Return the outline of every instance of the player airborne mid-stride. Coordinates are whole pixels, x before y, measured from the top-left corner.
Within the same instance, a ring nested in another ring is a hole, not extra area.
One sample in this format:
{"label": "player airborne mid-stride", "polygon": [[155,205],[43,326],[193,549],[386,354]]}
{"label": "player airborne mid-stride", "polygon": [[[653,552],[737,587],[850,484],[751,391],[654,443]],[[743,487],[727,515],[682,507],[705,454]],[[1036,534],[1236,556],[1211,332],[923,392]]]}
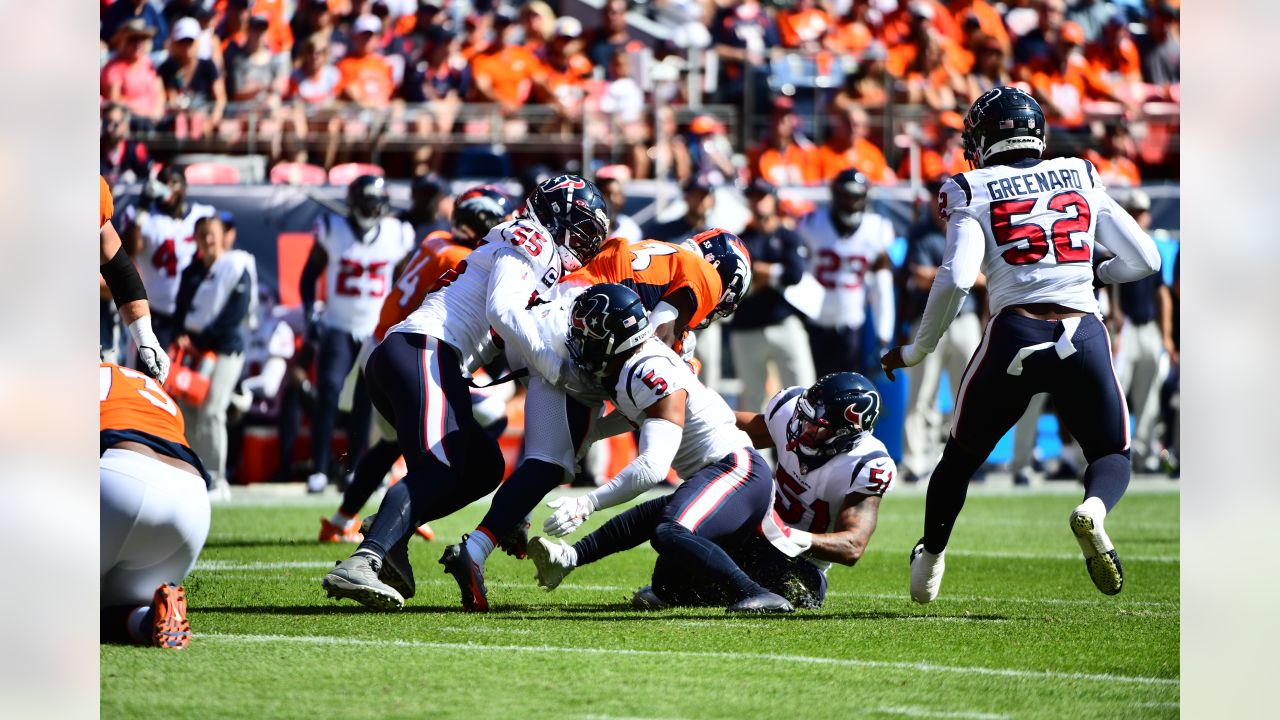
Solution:
{"label": "player airborne mid-stride", "polygon": [[[1091,580],[1106,595],[1118,594],[1124,585],[1122,564],[1102,525],[1105,517],[1122,497],[1130,479],[1129,416],[1112,364],[1109,340],[1094,293],[1095,283],[1128,283],[1160,270],[1160,257],[1150,237],[1106,193],[1089,161],[1070,157],[1042,160],[1046,128],[1043,111],[1032,97],[1018,88],[996,87],[979,98],[966,115],[964,134],[965,153],[974,170],[953,176],[942,186],[938,208],[948,222],[946,254],[935,279],[913,344],[892,349],[881,361],[891,380],[895,370],[916,365],[935,348],[981,270],[986,275],[992,315],[981,343],[959,384],[951,433],[928,487],[923,537],[911,554],[910,593],[915,602],[928,603],[937,597],[944,569],[944,552],[955,521],[964,504],[968,482],[997,443],[1022,414],[1034,393],[1050,393],[1066,426],[1079,442],[1088,463],[1084,476],[1085,500],[1070,514],[1070,528],[1080,544]],[[1095,243],[1116,256],[1093,267]]]}

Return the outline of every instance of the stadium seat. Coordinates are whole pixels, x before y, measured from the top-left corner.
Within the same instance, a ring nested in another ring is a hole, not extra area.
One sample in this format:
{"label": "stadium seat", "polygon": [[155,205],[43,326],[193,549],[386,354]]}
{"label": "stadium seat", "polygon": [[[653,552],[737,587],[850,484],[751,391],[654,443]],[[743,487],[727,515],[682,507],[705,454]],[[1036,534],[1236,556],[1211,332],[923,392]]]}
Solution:
{"label": "stadium seat", "polygon": [[379,177],[385,177],[385,172],[380,166],[364,163],[343,163],[335,166],[329,170],[328,179],[331,185],[343,186],[348,185],[356,178],[362,175],[373,175]]}
{"label": "stadium seat", "polygon": [[277,184],[319,186],[328,183],[328,174],[322,167],[312,164],[296,162],[277,163],[270,171],[269,178],[271,184]]}
{"label": "stadium seat", "polygon": [[209,162],[200,162],[189,165],[184,168],[184,174],[188,184],[195,185],[239,184],[241,179],[239,170],[235,166]]}

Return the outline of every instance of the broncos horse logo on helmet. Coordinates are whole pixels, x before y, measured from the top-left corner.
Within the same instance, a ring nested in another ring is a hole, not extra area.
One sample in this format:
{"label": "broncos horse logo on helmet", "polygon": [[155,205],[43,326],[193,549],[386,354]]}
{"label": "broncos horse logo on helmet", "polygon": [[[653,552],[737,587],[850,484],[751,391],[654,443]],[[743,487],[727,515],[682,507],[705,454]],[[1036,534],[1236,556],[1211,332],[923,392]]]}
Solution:
{"label": "broncos horse logo on helmet", "polygon": [[837,455],[847,452],[858,444],[864,434],[872,432],[882,406],[881,396],[873,384],[863,375],[852,372],[839,372],[827,375],[805,390],[797,401],[794,413],[787,427],[787,450],[797,453],[803,473],[815,469]]}
{"label": "broncos horse logo on helmet", "polygon": [[1026,152],[1038,157],[1044,152],[1047,138],[1047,127],[1043,110],[1031,95],[1017,88],[1005,86],[991,89],[978,98],[969,109],[964,121],[963,140],[965,157],[974,168],[983,168],[991,157],[1006,152]]}
{"label": "broncos horse logo on helmet", "polygon": [[685,243],[715,267],[722,281],[723,290],[715,308],[697,328],[705,328],[714,320],[732,315],[741,301],[749,292],[753,277],[750,253],[737,235],[719,228],[713,228],[687,239]]}
{"label": "broncos horse logo on helmet", "polygon": [[596,375],[605,372],[610,361],[637,347],[653,335],[653,329],[639,295],[631,289],[619,284],[604,283],[590,286],[575,299],[570,312],[570,325],[566,345],[571,359],[579,368]]}
{"label": "broncos horse logo on helmet", "polygon": [[578,176],[565,174],[544,181],[528,198],[527,211],[549,231],[567,272],[572,272],[588,262],[598,253],[608,231],[610,223],[605,201],[594,183]]}

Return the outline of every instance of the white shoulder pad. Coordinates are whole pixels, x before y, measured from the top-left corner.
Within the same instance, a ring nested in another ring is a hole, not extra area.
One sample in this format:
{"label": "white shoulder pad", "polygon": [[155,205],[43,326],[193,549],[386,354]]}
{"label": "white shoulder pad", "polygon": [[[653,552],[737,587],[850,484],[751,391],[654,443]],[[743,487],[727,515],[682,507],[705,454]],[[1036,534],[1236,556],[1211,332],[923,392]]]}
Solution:
{"label": "white shoulder pad", "polygon": [[896,465],[890,456],[882,450],[877,449],[859,458],[854,466],[851,479],[849,493],[858,493],[877,496],[882,496],[891,488],[896,476]]}
{"label": "white shoulder pad", "polygon": [[546,267],[555,259],[556,253],[553,240],[542,226],[525,218],[520,218],[494,227],[486,237],[486,242],[515,248],[532,260],[538,268]]}
{"label": "white shoulder pad", "polygon": [[674,353],[660,343],[652,342],[646,344],[644,352],[628,361],[620,373],[615,392],[616,404],[625,414],[634,419],[643,414],[644,410],[668,395],[687,388],[690,371]]}
{"label": "white shoulder pad", "polygon": [[954,211],[970,209],[972,201],[972,191],[964,172],[953,176],[944,182],[938,196],[938,211],[944,219],[949,218]]}

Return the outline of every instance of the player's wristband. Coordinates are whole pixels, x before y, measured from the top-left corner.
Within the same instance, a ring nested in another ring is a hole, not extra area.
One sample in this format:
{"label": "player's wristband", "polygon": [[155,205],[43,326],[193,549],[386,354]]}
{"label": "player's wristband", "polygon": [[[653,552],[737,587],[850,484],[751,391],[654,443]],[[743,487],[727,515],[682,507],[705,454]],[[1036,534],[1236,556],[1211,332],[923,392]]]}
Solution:
{"label": "player's wristband", "polygon": [[122,307],[131,302],[147,299],[146,291],[135,266],[123,247],[120,247],[112,258],[107,263],[100,265],[100,271],[112,295],[117,307]]}

